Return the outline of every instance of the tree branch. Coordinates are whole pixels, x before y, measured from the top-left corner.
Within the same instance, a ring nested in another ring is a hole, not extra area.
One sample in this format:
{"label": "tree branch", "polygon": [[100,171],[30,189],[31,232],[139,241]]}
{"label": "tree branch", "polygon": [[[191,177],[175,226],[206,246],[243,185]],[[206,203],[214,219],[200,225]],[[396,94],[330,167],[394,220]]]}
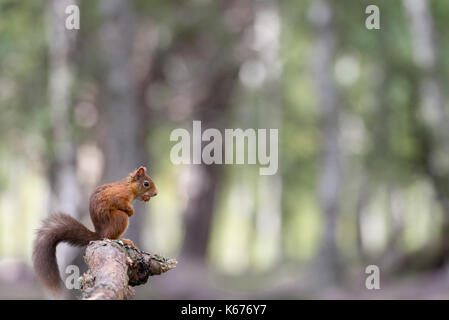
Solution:
{"label": "tree branch", "polygon": [[150,276],[159,275],[176,267],[177,261],[174,259],[168,259],[155,254],[150,254],[124,244],[119,240],[113,240],[105,239],[98,241],[92,241],[88,246],[84,258],[89,269],[80,279],[82,294],[82,298],[86,300],[124,300],[133,299],[135,294],[134,286],[145,284]]}

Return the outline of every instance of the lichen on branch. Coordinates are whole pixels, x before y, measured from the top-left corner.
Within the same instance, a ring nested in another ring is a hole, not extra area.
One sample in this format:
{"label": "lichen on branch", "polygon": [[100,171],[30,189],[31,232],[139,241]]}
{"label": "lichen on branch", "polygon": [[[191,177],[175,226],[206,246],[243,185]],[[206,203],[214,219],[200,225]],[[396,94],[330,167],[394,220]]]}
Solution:
{"label": "lichen on branch", "polygon": [[168,259],[156,254],[151,254],[129,246],[118,240],[103,239],[105,240],[93,241],[88,245],[84,258],[89,269],[80,279],[82,294],[82,299],[93,300],[110,300],[133,299],[135,294],[134,286],[145,284],[150,276],[162,274],[176,267],[177,261],[174,259]]}

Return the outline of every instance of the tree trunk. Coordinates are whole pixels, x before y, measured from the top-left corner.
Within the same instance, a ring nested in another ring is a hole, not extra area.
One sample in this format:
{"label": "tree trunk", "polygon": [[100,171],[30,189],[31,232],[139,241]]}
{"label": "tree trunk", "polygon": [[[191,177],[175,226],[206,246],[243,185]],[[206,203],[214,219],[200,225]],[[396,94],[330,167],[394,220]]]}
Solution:
{"label": "tree trunk", "polygon": [[341,272],[336,243],[336,236],[337,218],[342,180],[340,152],[339,121],[340,106],[333,77],[333,60],[336,49],[336,38],[334,22],[334,10],[328,1],[324,0],[312,2],[309,13],[309,17],[316,34],[315,49],[313,53],[313,70],[321,116],[322,140],[322,147],[319,165],[318,184],[318,191],[319,203],[324,216],[324,227],[321,240],[321,247],[316,261],[317,265],[316,271],[322,284],[331,285],[339,282]]}
{"label": "tree trunk", "polygon": [[[222,165],[216,164],[207,165],[203,163],[199,165],[191,165],[190,169],[190,174],[192,186],[188,191],[189,198],[187,207],[184,213],[185,221],[185,236],[181,252],[183,257],[192,259],[201,263],[205,261],[209,239],[212,218],[215,206],[218,183],[222,175]],[[223,127],[223,119],[226,114],[226,110],[229,106],[234,86],[237,79],[237,69],[218,74],[211,82],[207,97],[197,106],[200,111],[199,120],[201,120],[203,131],[209,128],[215,128],[219,129]]]}
{"label": "tree trunk", "polygon": [[[255,3],[255,17],[254,21],[255,39],[254,50],[259,53],[258,58],[264,67],[266,74],[264,81],[261,86],[259,94],[263,97],[259,100],[257,107],[257,122],[260,128],[281,129],[282,110],[280,92],[281,60],[279,55],[280,47],[280,32],[281,30],[279,10],[277,2],[273,0],[260,0]],[[258,190],[257,199],[258,205],[256,217],[256,226],[255,230],[258,246],[256,246],[259,257],[263,256],[269,260],[276,261],[280,258],[282,249],[281,242],[281,218],[282,178],[278,170],[277,174],[264,176],[259,175],[258,180]],[[272,31],[267,33],[267,28]],[[270,149],[274,146],[270,145]]]}
{"label": "tree trunk", "polygon": [[[137,103],[135,81],[132,72],[131,62],[134,35],[133,12],[132,1],[110,0],[102,0],[99,6],[102,22],[100,33],[100,40],[103,53],[104,70],[102,100],[105,115],[103,148],[105,161],[104,181],[109,182],[121,179],[134,169],[142,165],[146,165],[151,175],[151,169],[146,162],[147,158],[145,142],[145,131],[141,122],[140,109]],[[125,236],[133,240],[136,245],[140,244],[140,229],[144,221],[145,210],[142,203],[134,203],[135,213],[130,220],[130,224]]]}
{"label": "tree trunk", "polygon": [[[243,11],[246,18],[240,20],[240,24],[232,26],[234,32],[238,31],[235,37],[234,43],[227,48],[218,48],[219,52],[208,52],[206,56],[211,57],[209,72],[203,80],[201,87],[206,88],[203,97],[196,104],[196,120],[202,120],[202,130],[209,128],[225,129],[227,121],[228,113],[234,88],[237,83],[241,60],[234,58],[233,54],[237,49],[241,51],[247,48],[244,36],[248,26],[252,20],[252,1],[234,0],[236,1],[223,1],[222,14],[229,13],[240,15]],[[193,188],[189,191],[187,208],[184,213],[185,221],[185,236],[181,253],[184,258],[192,258],[194,262],[204,263],[206,257],[212,219],[215,206],[217,190],[222,176],[223,165],[208,165],[203,164],[190,166],[190,182]],[[215,63],[219,60],[220,64]]]}
{"label": "tree trunk", "polygon": [[429,137],[428,141],[429,145],[429,152],[426,157],[425,164],[425,169],[434,188],[447,220],[449,220],[449,203],[447,197],[447,180],[449,173],[449,168],[445,159],[446,155],[449,151],[449,129],[447,125],[449,119],[446,110],[446,101],[442,83],[438,73],[439,67],[438,63],[439,59],[437,52],[437,37],[432,18],[428,2],[425,0],[402,0],[409,19],[411,39],[412,39],[414,61],[421,71],[421,78],[419,96],[419,106],[420,118],[426,133]]}
{"label": "tree trunk", "polygon": [[[76,147],[73,139],[71,118],[73,105],[71,94],[74,70],[71,60],[78,30],[66,30],[65,21],[67,16],[65,12],[67,6],[78,3],[74,0],[53,0],[48,3],[49,9],[48,41],[49,45],[49,82],[48,95],[51,112],[53,147],[53,155],[49,170],[50,178],[50,212],[61,211],[75,218],[79,218],[82,194],[76,172]],[[58,251],[58,258],[62,270],[75,255],[76,250],[67,246],[62,246]]]}

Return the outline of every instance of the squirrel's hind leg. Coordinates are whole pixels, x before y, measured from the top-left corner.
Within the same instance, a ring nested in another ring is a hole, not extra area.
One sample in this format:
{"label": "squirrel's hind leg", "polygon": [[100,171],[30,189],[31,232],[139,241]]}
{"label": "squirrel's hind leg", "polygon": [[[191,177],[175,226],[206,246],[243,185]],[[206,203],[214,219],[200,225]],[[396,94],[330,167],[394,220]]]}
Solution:
{"label": "squirrel's hind leg", "polygon": [[129,219],[127,214],[125,212],[118,210],[114,210],[110,212],[110,216],[108,224],[101,226],[103,227],[99,233],[102,238],[112,239],[117,240],[124,234],[128,226]]}
{"label": "squirrel's hind leg", "polygon": [[135,248],[134,244],[130,239],[120,238],[125,232],[128,226],[129,219],[128,214],[123,211],[119,210],[115,210],[111,212],[109,223],[104,229],[102,229],[100,234],[101,238],[104,238],[116,240],[121,240],[125,244]]}

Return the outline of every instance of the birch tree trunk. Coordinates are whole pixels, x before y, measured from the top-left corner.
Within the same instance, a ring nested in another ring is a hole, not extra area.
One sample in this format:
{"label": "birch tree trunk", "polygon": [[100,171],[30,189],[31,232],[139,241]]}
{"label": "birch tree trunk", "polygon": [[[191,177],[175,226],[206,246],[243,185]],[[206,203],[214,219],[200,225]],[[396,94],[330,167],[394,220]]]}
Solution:
{"label": "birch tree trunk", "polygon": [[321,246],[316,262],[317,266],[316,270],[319,275],[319,280],[324,284],[333,284],[338,283],[340,276],[340,266],[336,243],[337,216],[339,209],[340,190],[342,183],[342,174],[341,170],[339,121],[340,105],[333,77],[333,60],[336,49],[336,38],[334,22],[334,10],[328,0],[312,1],[309,11],[309,18],[316,36],[312,65],[321,116],[322,148],[319,161],[318,184],[318,191],[319,203],[324,216],[324,227],[322,231]]}
{"label": "birch tree trunk", "polygon": [[[53,0],[48,3],[49,9],[48,14],[49,72],[49,81],[48,94],[51,111],[52,130],[54,143],[52,161],[50,165],[50,212],[61,211],[76,218],[80,217],[80,209],[82,194],[76,172],[76,147],[73,139],[71,118],[73,105],[71,95],[72,89],[74,68],[72,64],[72,56],[78,30],[67,30],[65,22],[68,15],[64,12],[69,5],[77,4],[77,0]],[[67,246],[61,246],[58,250],[58,260],[62,269],[75,255],[76,250]]]}
{"label": "birch tree trunk", "polygon": [[437,52],[437,35],[434,26],[429,4],[427,0],[403,0],[403,4],[409,20],[414,60],[421,73],[420,89],[419,94],[419,104],[420,118],[429,137],[429,151],[426,162],[426,170],[433,184],[440,202],[447,219],[449,219],[449,202],[447,198],[447,178],[449,174],[449,165],[446,160],[449,149],[449,128],[448,124],[449,119],[446,108],[446,100],[442,82],[439,75],[439,67],[438,63],[439,59]]}
{"label": "birch tree trunk", "polygon": [[441,207],[445,218],[441,228],[441,235],[438,249],[433,259],[427,259],[431,261],[446,260],[449,249],[447,243],[447,232],[449,228],[449,199],[448,195],[449,179],[449,163],[446,158],[449,151],[449,117],[447,111],[447,94],[444,89],[444,84],[441,79],[440,68],[440,58],[438,54],[438,36],[431,13],[429,1],[425,0],[402,0],[408,18],[414,61],[420,72],[419,77],[418,108],[419,114],[417,118],[422,128],[421,133],[421,138],[423,153],[424,170],[428,177],[435,191],[435,196]]}
{"label": "birch tree trunk", "polygon": [[[258,106],[258,123],[260,128],[264,128],[281,129],[282,110],[280,92],[281,60],[279,56],[280,46],[280,32],[281,30],[279,10],[277,2],[273,0],[256,1],[255,7],[254,32],[255,39],[253,49],[259,53],[258,57],[265,71],[265,78],[260,89],[260,93],[263,97],[260,101]],[[256,251],[262,257],[266,257],[268,260],[275,261],[280,258],[282,249],[281,244],[281,218],[282,178],[278,170],[277,174],[257,177],[259,181],[258,196],[258,208],[256,218],[256,236],[258,245]],[[275,146],[269,145],[271,150]]]}

